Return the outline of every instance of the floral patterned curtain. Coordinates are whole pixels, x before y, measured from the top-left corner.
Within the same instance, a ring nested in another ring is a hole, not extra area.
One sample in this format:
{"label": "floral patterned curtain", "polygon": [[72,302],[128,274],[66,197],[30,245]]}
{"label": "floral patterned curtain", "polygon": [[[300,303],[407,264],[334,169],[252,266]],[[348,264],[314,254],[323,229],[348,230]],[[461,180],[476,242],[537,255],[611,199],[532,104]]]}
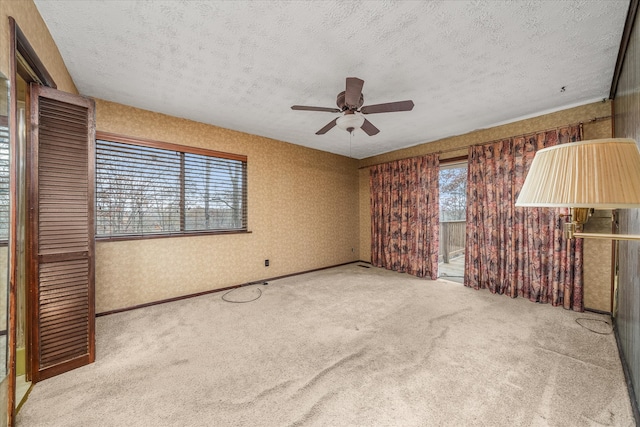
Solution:
{"label": "floral patterned curtain", "polygon": [[439,241],[439,201],[438,190],[439,168],[439,154],[424,156],[401,160],[370,167],[370,181],[372,261],[372,265],[396,271],[409,273],[418,277],[429,277],[435,280],[437,276]]}
{"label": "floral patterned curtain", "polygon": [[537,150],[563,143],[581,140],[582,129],[580,124],[556,130],[502,140],[469,148],[465,266],[464,285],[476,289],[487,288],[493,293],[506,294],[514,298],[520,296],[536,302],[546,303],[583,312],[582,247],[582,239],[567,240],[562,233],[563,214],[568,214],[568,209],[526,208],[516,208],[515,203],[534,156]]}

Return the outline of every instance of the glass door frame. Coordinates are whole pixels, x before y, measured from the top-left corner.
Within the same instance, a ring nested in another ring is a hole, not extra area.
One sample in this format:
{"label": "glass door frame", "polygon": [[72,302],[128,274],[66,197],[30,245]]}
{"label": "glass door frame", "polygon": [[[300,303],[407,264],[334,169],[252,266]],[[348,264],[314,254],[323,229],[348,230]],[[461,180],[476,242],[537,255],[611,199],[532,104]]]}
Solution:
{"label": "glass door frame", "polygon": [[[18,133],[18,121],[17,76],[20,75],[27,83],[36,82],[48,87],[57,88],[53,79],[13,17],[9,17],[10,43],[9,59],[10,65],[10,108],[9,115],[10,149],[11,154],[10,165],[10,210],[9,233],[9,275],[8,284],[9,290],[8,313],[9,317],[7,333],[8,349],[8,373],[9,377],[7,411],[8,418],[7,423],[10,427],[15,424],[16,404],[16,354],[18,263],[17,241],[18,235],[18,207],[17,203],[18,191],[18,164],[19,160],[17,151]],[[27,359],[31,357],[29,353],[29,339],[27,335],[26,342]],[[26,366],[28,376],[30,364],[28,359]],[[30,115],[26,115],[27,125],[30,121]],[[26,301],[27,307],[30,301]]]}

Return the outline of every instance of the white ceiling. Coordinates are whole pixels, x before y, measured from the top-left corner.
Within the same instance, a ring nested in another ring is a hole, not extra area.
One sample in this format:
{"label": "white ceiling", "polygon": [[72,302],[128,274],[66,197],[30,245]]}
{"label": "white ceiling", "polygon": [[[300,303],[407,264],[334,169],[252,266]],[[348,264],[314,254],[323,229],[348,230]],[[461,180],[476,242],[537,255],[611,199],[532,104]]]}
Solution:
{"label": "white ceiling", "polygon": [[[81,94],[353,157],[362,158],[526,117],[599,100],[608,96],[629,1],[338,1],[120,1],[34,0],[53,37]],[[337,93],[344,90],[346,76],[364,79],[364,105],[412,99],[415,105],[414,111],[367,115],[381,133],[370,138],[359,128],[352,136],[336,127],[321,137],[314,133],[336,117],[336,113],[291,111],[291,104],[334,107]]]}

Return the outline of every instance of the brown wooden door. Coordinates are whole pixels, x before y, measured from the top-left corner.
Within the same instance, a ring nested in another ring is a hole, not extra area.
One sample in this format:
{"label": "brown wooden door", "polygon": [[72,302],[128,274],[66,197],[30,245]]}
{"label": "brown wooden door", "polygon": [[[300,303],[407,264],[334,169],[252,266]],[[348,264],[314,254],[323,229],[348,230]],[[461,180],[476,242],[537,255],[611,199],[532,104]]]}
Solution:
{"label": "brown wooden door", "polygon": [[54,89],[31,84],[31,130],[29,164],[29,294],[28,313],[30,336],[31,379],[35,382],[93,362],[95,357],[94,251],[95,103],[90,99],[58,91]]}

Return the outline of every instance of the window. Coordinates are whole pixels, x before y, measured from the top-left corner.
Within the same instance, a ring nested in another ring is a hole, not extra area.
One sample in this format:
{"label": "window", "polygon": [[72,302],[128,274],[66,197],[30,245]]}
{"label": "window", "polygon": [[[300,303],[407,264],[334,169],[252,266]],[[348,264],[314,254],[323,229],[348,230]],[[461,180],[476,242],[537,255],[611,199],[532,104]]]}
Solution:
{"label": "window", "polygon": [[241,232],[247,230],[246,157],[170,144],[137,140],[98,133],[96,145],[96,236],[102,238],[175,235],[209,232]]}
{"label": "window", "polygon": [[465,221],[466,217],[466,194],[467,172],[467,161],[463,163],[443,164],[440,165],[439,187],[440,215],[440,221]]}

